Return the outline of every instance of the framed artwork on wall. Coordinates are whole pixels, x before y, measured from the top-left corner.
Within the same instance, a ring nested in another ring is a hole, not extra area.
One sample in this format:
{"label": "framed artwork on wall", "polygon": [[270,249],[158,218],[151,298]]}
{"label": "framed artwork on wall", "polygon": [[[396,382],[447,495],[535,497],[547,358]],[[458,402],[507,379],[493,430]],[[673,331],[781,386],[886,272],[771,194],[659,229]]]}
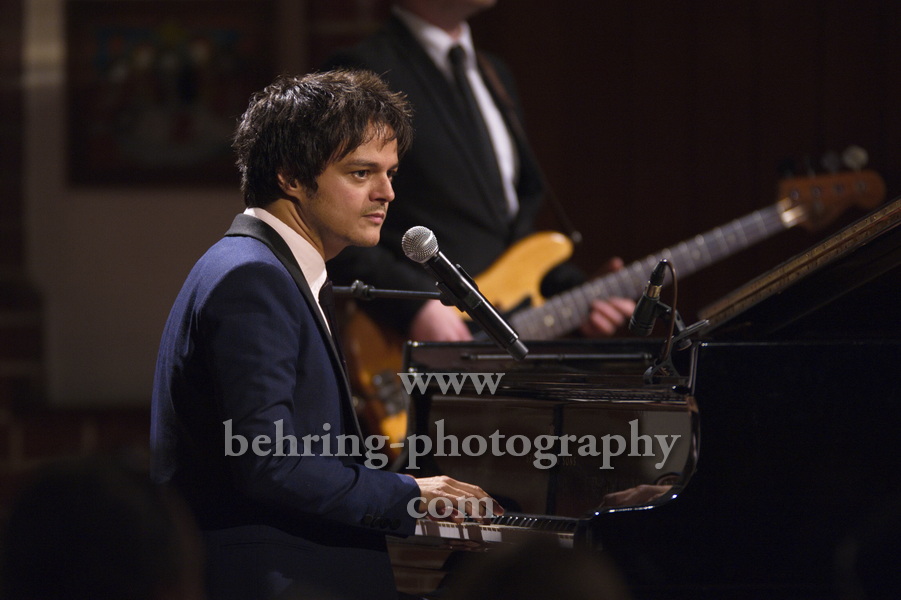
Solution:
{"label": "framed artwork on wall", "polygon": [[229,144],[237,120],[246,108],[250,95],[270,82],[275,75],[273,22],[276,16],[275,3],[269,0],[70,0],[66,2],[68,139],[68,181],[75,185],[235,185],[238,177]]}

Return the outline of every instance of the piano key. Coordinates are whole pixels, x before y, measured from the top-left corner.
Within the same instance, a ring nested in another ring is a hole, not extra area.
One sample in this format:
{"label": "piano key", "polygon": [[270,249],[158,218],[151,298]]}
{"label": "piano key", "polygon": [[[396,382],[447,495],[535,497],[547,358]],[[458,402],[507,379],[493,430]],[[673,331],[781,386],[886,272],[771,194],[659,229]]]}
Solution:
{"label": "piano key", "polygon": [[435,537],[447,540],[471,541],[492,544],[521,542],[537,535],[544,535],[556,538],[562,547],[572,547],[576,525],[575,520],[554,519],[533,517],[526,515],[497,516],[490,525],[471,522],[459,524],[447,521],[436,521],[428,519],[421,519],[416,522],[415,536]]}

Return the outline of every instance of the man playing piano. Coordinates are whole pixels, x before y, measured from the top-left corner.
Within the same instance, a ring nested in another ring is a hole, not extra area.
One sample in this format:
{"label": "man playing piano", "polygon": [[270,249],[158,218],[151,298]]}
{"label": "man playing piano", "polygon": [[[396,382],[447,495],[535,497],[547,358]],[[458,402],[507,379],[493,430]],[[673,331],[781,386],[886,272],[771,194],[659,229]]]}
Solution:
{"label": "man playing piano", "polygon": [[479,518],[492,511],[491,501],[480,487],[444,477],[420,478],[367,468],[342,361],[330,333],[325,262],[349,245],[372,246],[378,242],[381,227],[394,194],[391,181],[412,138],[408,105],[374,74],[356,71],[335,71],[298,78],[282,77],[253,97],[233,137],[247,210],[236,217],[230,230],[195,264],[175,302],[163,333],[154,383],[151,432],[153,479],[174,485],[188,501],[204,534],[207,556],[209,598],[252,600],[279,597],[356,598],[394,598],[396,594],[384,534],[412,534],[415,518],[436,499]]}

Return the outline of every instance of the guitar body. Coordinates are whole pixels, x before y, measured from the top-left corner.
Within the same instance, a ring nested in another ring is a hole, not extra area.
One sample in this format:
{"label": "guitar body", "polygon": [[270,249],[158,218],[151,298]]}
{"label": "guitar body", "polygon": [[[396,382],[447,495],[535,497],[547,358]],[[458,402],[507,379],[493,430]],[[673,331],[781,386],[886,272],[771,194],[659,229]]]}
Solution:
{"label": "guitar body", "polygon": [[[495,262],[485,271],[475,278],[479,290],[492,305],[501,313],[512,311],[527,302],[532,306],[539,306],[545,301],[540,292],[541,281],[551,269],[567,260],[572,255],[573,247],[572,242],[563,234],[549,231],[535,233],[515,243]],[[468,315],[461,313],[468,319]]]}
{"label": "guitar body", "polygon": [[[387,435],[390,443],[401,442],[406,436],[407,423],[406,412],[406,398],[397,375],[403,364],[402,349],[406,339],[389,328],[380,326],[350,301],[343,319],[342,338],[351,382],[355,397],[354,402],[364,430],[364,435]],[[384,453],[394,458],[399,454],[386,447]]]}

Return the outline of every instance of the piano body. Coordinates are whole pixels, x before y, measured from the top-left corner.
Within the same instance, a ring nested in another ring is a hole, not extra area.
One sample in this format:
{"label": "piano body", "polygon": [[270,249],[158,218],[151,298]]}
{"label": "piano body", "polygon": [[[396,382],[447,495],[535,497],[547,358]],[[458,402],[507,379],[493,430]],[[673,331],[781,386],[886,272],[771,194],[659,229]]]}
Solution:
{"label": "piano body", "polygon": [[619,453],[604,467],[604,456],[561,456],[554,468],[536,469],[533,456],[430,456],[419,458],[420,475],[443,473],[479,484],[500,499],[509,512],[486,537],[474,526],[422,529],[421,535],[393,544],[399,580],[420,568],[405,560],[429,548],[439,574],[452,537],[480,544],[480,539],[513,540],[522,535],[557,535],[563,544],[581,544],[609,553],[631,585],[635,598],[841,598],[844,590],[871,584],[895,571],[901,539],[901,460],[895,444],[901,424],[901,323],[898,307],[901,274],[901,199],[885,206],[708,307],[700,316],[708,321],[688,351],[674,353],[675,371],[648,384],[643,373],[658,357],[662,340],[528,342],[530,356],[517,363],[490,346],[475,344],[410,344],[407,349],[407,370],[420,373],[505,373],[494,395],[475,394],[471,387],[443,392],[434,385],[412,397],[409,433],[437,436],[436,423],[442,420],[445,434],[487,437],[494,431],[535,440],[541,434],[630,438],[640,434],[678,440],[662,465],[659,446],[646,457],[641,450]]}
{"label": "piano body", "polygon": [[703,427],[697,472],[679,499],[647,514],[615,515],[598,523],[598,537],[650,598],[863,598],[886,597],[873,591],[895,579],[901,541],[901,458],[895,448],[901,416],[901,382],[895,370],[901,362],[901,321],[897,306],[901,290],[901,200],[896,200],[756,279],[700,312],[711,323],[693,352],[691,384]]}

